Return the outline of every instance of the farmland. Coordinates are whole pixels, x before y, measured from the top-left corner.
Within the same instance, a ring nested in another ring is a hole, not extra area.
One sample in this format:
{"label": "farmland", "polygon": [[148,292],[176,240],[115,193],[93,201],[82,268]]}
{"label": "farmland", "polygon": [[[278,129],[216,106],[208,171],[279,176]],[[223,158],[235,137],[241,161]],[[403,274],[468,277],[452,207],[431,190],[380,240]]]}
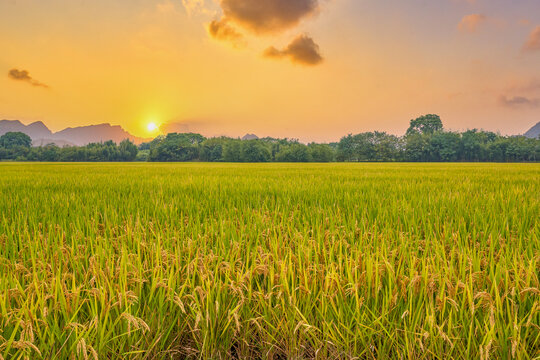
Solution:
{"label": "farmland", "polygon": [[38,164],[0,163],[0,359],[169,359],[202,358],[280,359],[293,358],[342,359],[539,358],[540,346],[540,164],[314,164]]}

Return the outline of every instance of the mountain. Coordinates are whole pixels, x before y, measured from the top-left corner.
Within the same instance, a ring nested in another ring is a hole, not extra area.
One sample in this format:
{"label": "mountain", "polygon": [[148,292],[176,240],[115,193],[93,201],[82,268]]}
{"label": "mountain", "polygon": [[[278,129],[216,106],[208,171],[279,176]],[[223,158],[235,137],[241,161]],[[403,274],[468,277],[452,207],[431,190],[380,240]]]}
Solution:
{"label": "mountain", "polygon": [[139,138],[132,135],[126,131],[120,126],[113,126],[107,123],[104,124],[94,125],[71,128],[67,128],[54,134],[55,139],[62,139],[73,143],[80,146],[85,145],[90,143],[103,142],[110,140],[114,141],[115,143],[119,143],[123,140],[128,139],[137,144],[147,141],[148,139]]}
{"label": "mountain", "polygon": [[540,135],[540,122],[537,123],[537,124],[527,131],[524,135],[525,137],[532,138],[538,138]]}
{"label": "mountain", "polygon": [[31,124],[26,127],[26,132],[30,137],[35,138],[44,138],[48,136],[52,136],[53,134],[52,133],[44,123],[40,121]]}
{"label": "mountain", "polygon": [[246,134],[243,138],[242,136],[242,140],[258,140],[259,138],[258,136],[254,134],[248,134],[250,133]]}
{"label": "mountain", "polygon": [[41,121],[35,122],[29,125],[23,125],[20,121],[16,120],[11,121],[9,120],[0,120],[0,136],[8,132],[22,132],[34,139],[44,138],[52,136],[52,133]]}
{"label": "mountain", "polygon": [[68,128],[56,133],[51,132],[45,124],[39,121],[28,125],[23,124],[17,120],[0,120],[0,136],[8,132],[21,132],[26,134],[32,138],[34,146],[41,146],[53,143],[59,146],[74,146],[72,145],[83,146],[95,142],[104,142],[110,140],[118,143],[127,138],[136,144],[151,140],[137,137],[132,135],[126,131],[120,126],[116,125],[104,124]]}

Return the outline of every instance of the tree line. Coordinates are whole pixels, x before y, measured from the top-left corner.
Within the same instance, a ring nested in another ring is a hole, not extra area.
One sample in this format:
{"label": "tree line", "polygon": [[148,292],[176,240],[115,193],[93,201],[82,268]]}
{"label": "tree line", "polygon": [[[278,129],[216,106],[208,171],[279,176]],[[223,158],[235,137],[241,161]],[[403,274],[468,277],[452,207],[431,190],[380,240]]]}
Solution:
{"label": "tree line", "polygon": [[59,147],[53,144],[37,147],[32,147],[32,139],[27,135],[20,132],[9,132],[0,137],[0,160],[25,161],[66,162],[127,162],[136,160],[137,155],[139,151],[136,145],[129,140],[125,140],[118,144],[112,141],[108,141],[101,143],[92,143],[85,146],[71,146]]}
{"label": "tree line", "polygon": [[209,138],[193,133],[173,133],[155,138],[153,141],[137,146],[128,140],[124,140],[119,144],[109,141],[102,143],[94,143],[84,146],[59,147],[53,144],[40,147],[31,147],[31,138],[22,133],[8,133],[0,137],[0,160],[31,161],[94,162],[124,161],[177,162],[354,162],[531,162],[540,161],[540,139],[532,139],[521,136],[504,136],[491,132],[476,130],[469,130],[462,132],[445,131],[440,116],[429,114],[410,121],[410,125],[405,135],[400,137],[381,132],[369,132],[345,136],[339,142],[327,144],[312,143],[305,145],[294,139],[265,138],[252,140],[243,140],[226,137]]}

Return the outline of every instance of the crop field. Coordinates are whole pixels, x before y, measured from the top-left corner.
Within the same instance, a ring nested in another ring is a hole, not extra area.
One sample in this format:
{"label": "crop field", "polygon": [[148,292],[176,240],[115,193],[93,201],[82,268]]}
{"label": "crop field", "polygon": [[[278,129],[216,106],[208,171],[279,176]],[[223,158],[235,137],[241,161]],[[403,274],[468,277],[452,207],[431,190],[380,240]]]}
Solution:
{"label": "crop field", "polygon": [[153,164],[36,164],[2,163],[0,167],[0,359],[442,359],[540,359],[540,165],[536,164]]}

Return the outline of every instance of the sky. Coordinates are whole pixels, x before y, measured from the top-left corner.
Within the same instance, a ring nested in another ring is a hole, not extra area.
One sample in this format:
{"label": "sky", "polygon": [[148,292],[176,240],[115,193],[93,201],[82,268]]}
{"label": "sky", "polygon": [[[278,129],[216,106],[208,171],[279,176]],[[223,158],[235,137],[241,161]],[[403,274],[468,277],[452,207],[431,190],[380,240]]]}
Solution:
{"label": "sky", "polygon": [[256,134],[262,136],[298,138],[302,141],[336,141],[346,134],[378,130],[402,136],[412,118],[431,113],[440,114],[446,129],[457,131],[475,128],[520,135],[540,120],[540,0],[156,0],[0,0],[0,119],[18,119],[25,123],[42,120],[53,132],[69,127],[103,123],[119,124],[132,134],[143,137],[157,136],[160,130],[149,130],[147,125],[154,123],[164,132],[172,130],[200,132],[207,136]]}

